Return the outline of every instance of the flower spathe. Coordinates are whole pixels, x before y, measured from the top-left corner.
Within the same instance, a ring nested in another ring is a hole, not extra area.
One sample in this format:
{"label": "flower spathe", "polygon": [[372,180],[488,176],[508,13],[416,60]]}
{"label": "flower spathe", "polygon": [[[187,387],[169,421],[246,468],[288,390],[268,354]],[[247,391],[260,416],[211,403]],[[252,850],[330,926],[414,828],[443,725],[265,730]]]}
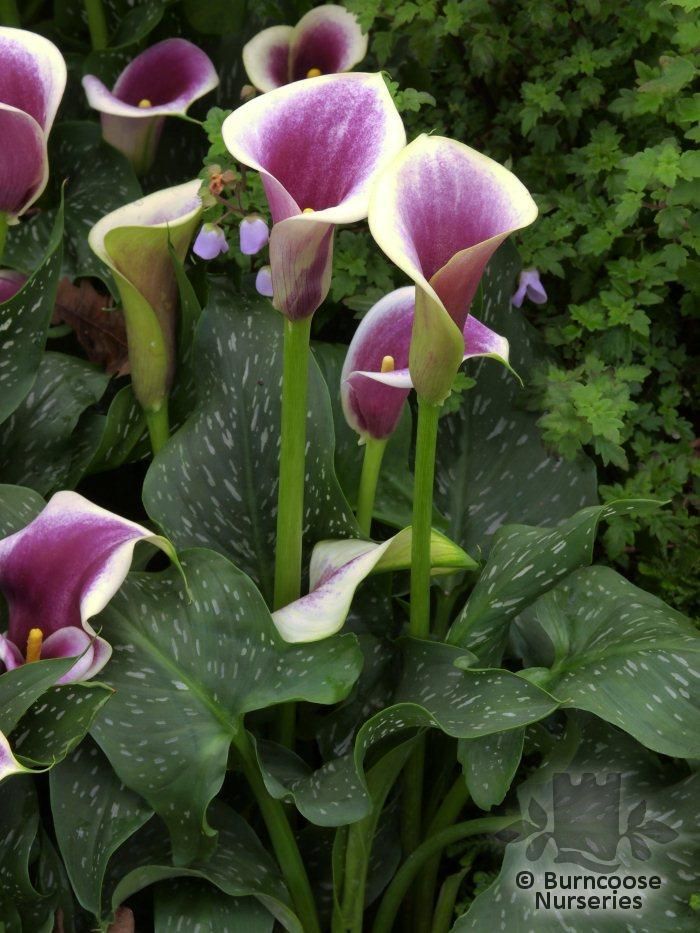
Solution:
{"label": "flower spathe", "polygon": [[66,85],[66,67],[62,55],[53,43],[41,36],[28,31],[7,27],[0,27],[0,159],[0,213],[6,213],[9,223],[14,223],[35,202],[45,189],[49,175],[47,152],[47,140]]}
{"label": "flower spathe", "polygon": [[27,280],[27,276],[17,271],[1,269],[0,272],[0,304],[9,300],[23,287]]}
{"label": "flower spathe", "polygon": [[93,251],[112,271],[122,300],[126,324],[130,367],[134,394],[146,412],[158,410],[166,397],[173,379],[175,363],[178,288],[168,244],[180,260],[184,259],[201,218],[202,206],[198,193],[202,182],[195,180],[157,192],[118,209],[102,218],[90,231],[88,241]]}
{"label": "flower spathe", "polygon": [[392,261],[414,281],[417,287],[415,318],[409,361],[412,380],[418,394],[430,402],[441,403],[447,396],[463,356],[463,331],[469,308],[488,260],[508,235],[534,221],[538,210],[528,191],[514,175],[498,163],[455,140],[424,134],[408,145],[382,173],[373,189],[369,210],[369,227],[377,243]]}
{"label": "flower spathe", "polygon": [[171,38],[159,42],[138,55],[121,73],[111,92],[95,75],[86,75],[82,82],[90,106],[100,112],[104,139],[129,158],[137,173],[141,174],[151,167],[166,116],[184,116],[192,103],[214,89],[219,83],[218,76],[211,61],[205,53],[189,41],[179,38]]}
{"label": "flower spathe", "polygon": [[[349,346],[341,376],[341,400],[346,422],[359,434],[362,441],[369,437],[380,440],[391,435],[399,422],[405,401],[413,385],[408,366],[415,302],[415,286],[407,286],[391,292],[374,305],[361,321]],[[507,339],[492,331],[472,315],[468,315],[463,328],[463,361],[477,357],[491,357],[509,366],[509,345]]]}
{"label": "flower spathe", "polygon": [[[321,541],[314,547],[310,564],[310,593],[272,613],[273,620],[282,638],[291,643],[316,641],[331,636],[341,629],[347,617],[355,591],[362,581],[373,573],[394,571],[408,568],[411,564],[411,528],[406,528],[383,543],[353,539]],[[431,565],[434,573],[447,573],[460,569],[474,568],[476,564],[461,548],[433,529],[431,536]]]}
{"label": "flower spathe", "polygon": [[520,308],[523,302],[526,297],[535,304],[544,304],[547,300],[547,294],[541,281],[539,273],[534,267],[520,271],[518,287],[510,300],[514,307]]}
{"label": "flower spathe", "polygon": [[333,235],[335,225],[355,222],[367,216],[370,190],[378,173],[398,154],[405,144],[404,128],[381,74],[357,74],[323,76],[291,84],[245,103],[225,120],[222,130],[224,142],[235,159],[260,172],[273,220],[269,249],[275,307],[293,321],[308,317],[321,305],[330,287]]}
{"label": "flower spathe", "polygon": [[74,492],[58,492],[38,516],[23,529],[0,541],[0,590],[7,601],[9,621],[7,633],[0,635],[0,661],[7,671],[34,660],[53,658],[77,658],[75,665],[58,682],[65,683],[89,679],[98,673],[110,658],[111,648],[88,624],[88,620],[100,612],[116,593],[128,573],[136,543],[145,539],[164,550],[171,558],[175,556],[170,543],[141,526],[101,508]]}
{"label": "flower spathe", "polygon": [[292,82],[310,77],[349,71],[365,57],[369,38],[364,35],[355,16],[340,5],[328,4],[313,9],[304,15],[295,26],[273,26],[259,33],[243,47],[243,63],[251,83],[260,91],[267,92]]}

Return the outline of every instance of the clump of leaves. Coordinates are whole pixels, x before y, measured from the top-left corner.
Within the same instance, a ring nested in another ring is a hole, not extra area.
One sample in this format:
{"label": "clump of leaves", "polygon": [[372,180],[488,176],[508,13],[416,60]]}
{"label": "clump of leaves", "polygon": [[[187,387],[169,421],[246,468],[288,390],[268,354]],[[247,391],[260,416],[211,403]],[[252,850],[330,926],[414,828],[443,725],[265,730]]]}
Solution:
{"label": "clump of leaves", "polygon": [[[346,3],[371,33],[372,66],[385,68],[398,83],[433,97],[436,105],[403,114],[411,136],[427,130],[453,136],[509,165],[535,194],[541,219],[521,236],[523,259],[542,273],[550,299],[545,306],[525,310],[557,353],[557,360],[542,362],[529,403],[542,413],[541,425],[547,442],[568,458],[583,450],[597,459],[602,497],[646,495],[671,500],[674,510],[662,519],[644,519],[634,528],[623,518],[615,519],[606,540],[609,556],[625,564],[636,558],[648,584],[685,609],[698,608],[698,588],[689,588],[683,545],[699,530],[696,516],[698,467],[690,403],[698,387],[689,343],[700,294],[700,156],[698,152],[700,103],[692,88],[700,63],[696,0],[672,0],[665,4],[615,4],[607,0],[589,0],[573,5],[560,0],[475,0],[471,3],[350,0]],[[346,268],[343,289],[349,293],[354,268]],[[364,272],[357,266],[357,291]]]}

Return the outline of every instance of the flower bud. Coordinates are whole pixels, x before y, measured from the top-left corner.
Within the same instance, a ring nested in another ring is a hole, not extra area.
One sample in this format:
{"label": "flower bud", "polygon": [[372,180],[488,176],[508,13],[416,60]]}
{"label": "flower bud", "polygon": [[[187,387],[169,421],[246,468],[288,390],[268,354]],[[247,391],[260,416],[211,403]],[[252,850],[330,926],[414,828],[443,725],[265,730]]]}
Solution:
{"label": "flower bud", "polygon": [[269,229],[263,218],[256,214],[251,214],[242,220],[239,228],[240,246],[241,252],[245,255],[255,255],[269,242]]}
{"label": "flower bud", "polygon": [[204,223],[201,228],[193,245],[193,252],[202,259],[207,260],[211,260],[228,251],[228,244],[226,238],[222,229],[215,224],[209,223]]}

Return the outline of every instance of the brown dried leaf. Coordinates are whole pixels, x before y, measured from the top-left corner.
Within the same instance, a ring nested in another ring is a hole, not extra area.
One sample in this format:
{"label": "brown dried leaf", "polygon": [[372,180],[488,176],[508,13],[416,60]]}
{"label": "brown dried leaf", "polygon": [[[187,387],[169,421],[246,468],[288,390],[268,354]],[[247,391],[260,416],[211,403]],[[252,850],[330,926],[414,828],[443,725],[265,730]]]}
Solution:
{"label": "brown dried leaf", "polygon": [[135,925],[133,912],[128,907],[120,906],[115,913],[115,919],[108,929],[108,933],[135,933]]}
{"label": "brown dried leaf", "polygon": [[108,374],[121,376],[129,373],[127,340],[123,311],[112,306],[112,298],[97,291],[88,279],[81,279],[75,285],[65,276],[59,283],[52,320],[52,325],[65,324],[72,329],[90,361],[105,369]]}

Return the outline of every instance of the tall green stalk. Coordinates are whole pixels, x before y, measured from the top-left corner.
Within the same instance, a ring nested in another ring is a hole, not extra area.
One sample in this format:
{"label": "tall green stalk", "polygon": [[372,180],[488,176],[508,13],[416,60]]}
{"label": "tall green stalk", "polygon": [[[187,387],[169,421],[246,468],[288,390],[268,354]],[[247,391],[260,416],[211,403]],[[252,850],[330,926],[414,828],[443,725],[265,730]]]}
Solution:
{"label": "tall green stalk", "polygon": [[[304,506],[306,427],[311,317],[295,321],[284,318],[283,374],[281,412],[281,437],[274,592],[274,608],[278,609],[299,598],[301,590],[302,538]],[[278,740],[289,747],[293,744],[295,717],[295,704],[287,704],[281,708],[278,726]]]}
{"label": "tall green stalk", "polygon": [[410,619],[409,634],[417,638],[427,638],[430,630],[430,543],[433,503],[433,492],[435,461],[440,406],[419,397],[416,445],[412,537],[412,552],[410,602]]}
{"label": "tall green stalk", "polygon": [[164,445],[169,438],[169,426],[168,401],[166,397],[158,410],[145,412],[146,423],[148,428],[152,451],[155,456]]}
{"label": "tall green stalk", "polygon": [[425,840],[405,861],[396,874],[385,892],[376,915],[372,933],[391,933],[400,906],[415,878],[426,862],[440,853],[446,846],[475,835],[500,832],[519,820],[513,816],[487,817],[464,822],[448,828]]}
{"label": "tall green stalk", "polygon": [[[415,910],[415,933],[430,933],[436,884],[440,865],[440,858],[439,854],[424,865],[416,885]],[[463,775],[461,771],[457,778],[443,800],[426,831],[426,837],[430,838],[453,824],[469,799],[469,792]]]}
{"label": "tall green stalk", "polygon": [[246,732],[242,729],[234,740],[234,744],[239,755],[243,772],[253,792],[266,826],[283,876],[289,890],[293,905],[305,933],[320,933],[320,926],[313,894],[297,844],[282,804],[268,793],[258,767],[253,748]]}
{"label": "tall green stalk", "polygon": [[[440,406],[419,397],[414,482],[409,634],[417,638],[427,638],[430,631],[430,544],[433,502],[434,467]],[[425,749],[425,737],[422,737],[407,764],[404,773],[402,800],[402,837],[404,852],[410,854],[417,846],[421,837],[421,822]]]}
{"label": "tall green stalk", "polygon": [[21,20],[16,2],[16,0],[0,0],[0,25],[12,27],[21,27]]}
{"label": "tall green stalk", "polygon": [[356,518],[361,532],[369,538],[371,527],[376,491],[382,462],[388,439],[377,439],[368,437],[365,444],[363,463],[358,493]]}
{"label": "tall green stalk", "polygon": [[107,24],[104,10],[102,0],[84,0],[84,5],[87,17],[92,46],[93,50],[98,50],[105,49],[108,44],[108,35]]}

